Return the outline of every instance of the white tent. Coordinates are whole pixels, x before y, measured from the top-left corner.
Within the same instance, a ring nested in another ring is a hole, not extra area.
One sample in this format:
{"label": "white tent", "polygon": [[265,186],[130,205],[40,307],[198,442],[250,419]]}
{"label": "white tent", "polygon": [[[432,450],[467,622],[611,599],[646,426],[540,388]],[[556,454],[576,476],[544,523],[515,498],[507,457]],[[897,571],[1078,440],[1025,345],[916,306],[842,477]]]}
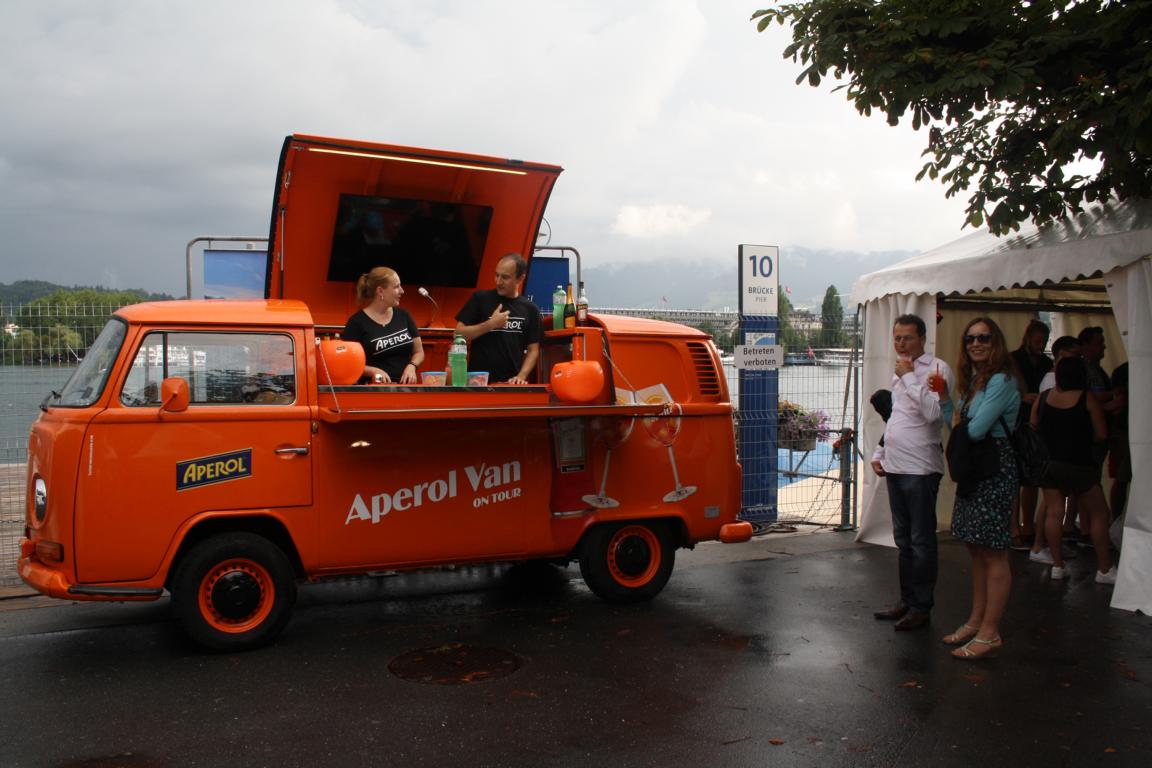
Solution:
{"label": "white tent", "polygon": [[[1084,325],[1103,325],[1110,349],[1103,366],[1108,370],[1127,358],[1130,364],[1130,443],[1134,474],[1129,493],[1118,581],[1113,592],[1112,607],[1152,614],[1152,474],[1152,410],[1147,394],[1152,377],[1152,200],[1095,205],[1073,218],[1039,228],[1027,227],[1013,236],[995,237],[982,230],[911,259],[861,277],[854,286],[851,299],[863,308],[865,334],[862,382],[865,403],[870,392],[889,386],[895,360],[890,336],[894,318],[909,311],[926,319],[928,326],[928,350],[949,361],[957,360],[960,332],[967,320],[982,314],[996,318],[1013,348],[1028,320],[1038,311],[1053,312],[1053,335],[1075,335]],[[860,540],[892,545],[886,489],[869,468],[862,472]],[[861,451],[868,460],[882,433],[883,423],[870,408],[862,412]],[[942,518],[950,517],[954,488],[945,477],[938,508]]]}

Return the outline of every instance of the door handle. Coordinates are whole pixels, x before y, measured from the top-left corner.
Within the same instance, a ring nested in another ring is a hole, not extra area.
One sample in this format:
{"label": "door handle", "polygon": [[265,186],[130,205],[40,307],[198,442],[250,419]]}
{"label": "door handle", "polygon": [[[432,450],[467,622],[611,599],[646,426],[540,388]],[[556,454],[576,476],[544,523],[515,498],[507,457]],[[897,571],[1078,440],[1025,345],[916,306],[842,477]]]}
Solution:
{"label": "door handle", "polygon": [[288,447],[275,449],[275,453],[279,455],[286,455],[290,454],[301,455],[307,455],[309,452],[309,447],[305,446],[300,447]]}

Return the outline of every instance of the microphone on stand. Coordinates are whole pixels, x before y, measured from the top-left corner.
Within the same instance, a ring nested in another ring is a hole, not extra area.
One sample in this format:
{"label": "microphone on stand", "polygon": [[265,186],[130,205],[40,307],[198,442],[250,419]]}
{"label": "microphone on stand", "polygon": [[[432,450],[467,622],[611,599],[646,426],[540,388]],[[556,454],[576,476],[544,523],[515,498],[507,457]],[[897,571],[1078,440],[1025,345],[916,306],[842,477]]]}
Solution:
{"label": "microphone on stand", "polygon": [[432,302],[434,309],[432,317],[429,322],[429,326],[433,326],[439,312],[439,308],[437,302],[432,297],[427,289],[422,286],[417,289],[419,294]]}

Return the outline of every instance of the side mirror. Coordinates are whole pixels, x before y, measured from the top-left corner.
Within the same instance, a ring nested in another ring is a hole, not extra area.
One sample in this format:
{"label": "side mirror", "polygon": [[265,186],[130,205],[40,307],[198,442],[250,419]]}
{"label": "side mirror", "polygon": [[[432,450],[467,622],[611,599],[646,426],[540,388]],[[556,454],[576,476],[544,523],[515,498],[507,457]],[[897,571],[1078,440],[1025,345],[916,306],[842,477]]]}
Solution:
{"label": "side mirror", "polygon": [[188,384],[185,379],[178,377],[170,377],[164,379],[161,384],[161,409],[170,412],[183,412],[188,408],[190,397]]}

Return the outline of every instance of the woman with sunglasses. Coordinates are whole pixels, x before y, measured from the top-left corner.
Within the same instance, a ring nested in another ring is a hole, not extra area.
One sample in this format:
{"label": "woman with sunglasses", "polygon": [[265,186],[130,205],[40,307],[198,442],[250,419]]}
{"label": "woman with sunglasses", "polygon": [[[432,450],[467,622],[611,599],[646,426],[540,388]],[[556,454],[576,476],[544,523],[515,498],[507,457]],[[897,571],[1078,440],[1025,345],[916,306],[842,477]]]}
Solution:
{"label": "woman with sunglasses", "polygon": [[968,433],[973,441],[989,438],[995,441],[1000,460],[999,472],[977,483],[962,496],[958,490],[952,521],[952,535],[967,545],[972,561],[972,607],[968,618],[955,632],[942,638],[948,644],[962,644],[951,653],[958,660],[976,660],[990,656],[1002,646],[999,624],[1009,596],[1011,581],[1009,560],[1010,524],[1019,487],[1016,463],[1006,426],[1014,424],[1021,403],[1021,389],[1015,366],[1001,330],[991,318],[979,317],[969,322],[962,335],[962,348],[956,368],[957,390],[962,399],[953,419],[954,428],[966,417]]}

